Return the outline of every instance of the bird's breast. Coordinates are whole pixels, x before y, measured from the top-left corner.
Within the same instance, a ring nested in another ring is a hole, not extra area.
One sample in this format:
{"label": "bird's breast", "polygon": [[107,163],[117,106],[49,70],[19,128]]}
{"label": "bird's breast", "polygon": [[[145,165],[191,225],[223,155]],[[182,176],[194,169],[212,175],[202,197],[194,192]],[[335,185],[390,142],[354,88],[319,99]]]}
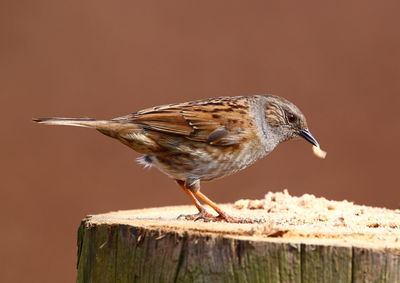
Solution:
{"label": "bird's breast", "polygon": [[190,178],[208,181],[230,175],[245,168],[253,163],[257,160],[265,155],[265,151],[261,150],[258,142],[254,141],[230,146],[224,146],[206,145],[203,143],[186,143],[177,147],[175,151],[167,154],[161,154],[154,157],[154,165],[160,170],[173,178],[182,180]]}

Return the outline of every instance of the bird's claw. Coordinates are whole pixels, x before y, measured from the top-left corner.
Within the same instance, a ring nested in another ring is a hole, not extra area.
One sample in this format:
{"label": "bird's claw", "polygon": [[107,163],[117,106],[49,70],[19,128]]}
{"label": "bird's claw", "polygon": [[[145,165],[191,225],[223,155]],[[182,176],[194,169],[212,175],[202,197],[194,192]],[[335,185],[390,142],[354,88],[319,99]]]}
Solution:
{"label": "bird's claw", "polygon": [[206,211],[206,210],[200,212],[195,214],[191,214],[187,215],[188,214],[182,214],[177,217],[178,220],[184,219],[185,220],[191,220],[196,221],[204,218],[213,218],[214,216]]}
{"label": "bird's claw", "polygon": [[256,223],[257,221],[249,219],[242,218],[232,217],[226,214],[221,214],[217,216],[207,217],[198,217],[198,218],[194,220],[197,221],[201,220],[205,222],[218,222],[237,223],[248,223],[248,224],[252,223]]}
{"label": "bird's claw", "polygon": [[217,222],[238,223],[251,224],[254,223],[262,223],[266,220],[256,219],[243,218],[233,217],[228,215],[224,213],[217,216],[215,216],[211,214],[206,211],[203,211],[198,213],[189,215],[183,214],[180,215],[176,218],[179,220],[183,219],[186,220],[198,221],[209,222]]}

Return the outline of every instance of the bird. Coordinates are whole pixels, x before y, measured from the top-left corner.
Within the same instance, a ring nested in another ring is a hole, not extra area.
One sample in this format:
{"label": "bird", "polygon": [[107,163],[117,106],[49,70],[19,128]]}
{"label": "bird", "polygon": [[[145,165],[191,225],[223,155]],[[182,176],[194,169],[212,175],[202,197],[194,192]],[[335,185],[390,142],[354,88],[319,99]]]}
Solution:
{"label": "bird", "polygon": [[[196,214],[183,215],[183,219],[190,220],[220,221],[234,223],[243,223],[247,220],[231,216],[224,211],[214,202],[200,191],[200,183],[222,178],[242,170],[270,153],[280,143],[294,139],[302,138],[319,148],[319,144],[309,130],[305,116],[296,105],[281,96],[257,94],[246,96],[225,96],[181,103],[157,106],[108,120],[98,120],[90,118],[34,118],[32,120],[41,124],[75,126],[95,129],[107,136],[114,138],[142,155],[138,158],[138,162],[146,167],[155,167],[176,181],[198,210]],[[208,212],[200,200],[217,212],[216,216]]]}

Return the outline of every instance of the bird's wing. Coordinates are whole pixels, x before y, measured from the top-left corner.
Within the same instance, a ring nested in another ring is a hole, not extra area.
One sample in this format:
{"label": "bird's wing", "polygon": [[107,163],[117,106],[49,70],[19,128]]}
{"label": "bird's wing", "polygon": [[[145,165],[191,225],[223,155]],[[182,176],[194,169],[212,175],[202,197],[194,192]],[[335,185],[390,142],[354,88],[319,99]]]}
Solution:
{"label": "bird's wing", "polygon": [[172,104],[154,107],[137,112],[130,115],[113,119],[122,122],[132,122],[140,124],[146,129],[171,134],[180,135],[192,140],[218,145],[231,145],[240,143],[250,128],[249,125],[248,105],[245,97],[238,97],[234,100],[230,97],[223,97],[179,104]]}

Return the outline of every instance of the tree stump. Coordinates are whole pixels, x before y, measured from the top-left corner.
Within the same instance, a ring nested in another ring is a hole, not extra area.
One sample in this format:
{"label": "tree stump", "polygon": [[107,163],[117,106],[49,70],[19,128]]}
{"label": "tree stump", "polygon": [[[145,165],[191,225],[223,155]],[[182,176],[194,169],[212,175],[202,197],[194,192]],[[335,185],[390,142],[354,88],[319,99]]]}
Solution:
{"label": "tree stump", "polygon": [[310,282],[400,282],[400,211],[360,206],[347,202],[335,202],[307,195],[298,198],[291,197],[286,192],[266,195],[265,200],[251,201],[245,200],[221,206],[234,217],[258,218],[264,223],[247,224],[213,223],[197,221],[176,220],[179,214],[196,213],[192,206],[165,207],[113,212],[105,214],[89,216],[82,221],[78,234],[78,269],[77,282]]}

